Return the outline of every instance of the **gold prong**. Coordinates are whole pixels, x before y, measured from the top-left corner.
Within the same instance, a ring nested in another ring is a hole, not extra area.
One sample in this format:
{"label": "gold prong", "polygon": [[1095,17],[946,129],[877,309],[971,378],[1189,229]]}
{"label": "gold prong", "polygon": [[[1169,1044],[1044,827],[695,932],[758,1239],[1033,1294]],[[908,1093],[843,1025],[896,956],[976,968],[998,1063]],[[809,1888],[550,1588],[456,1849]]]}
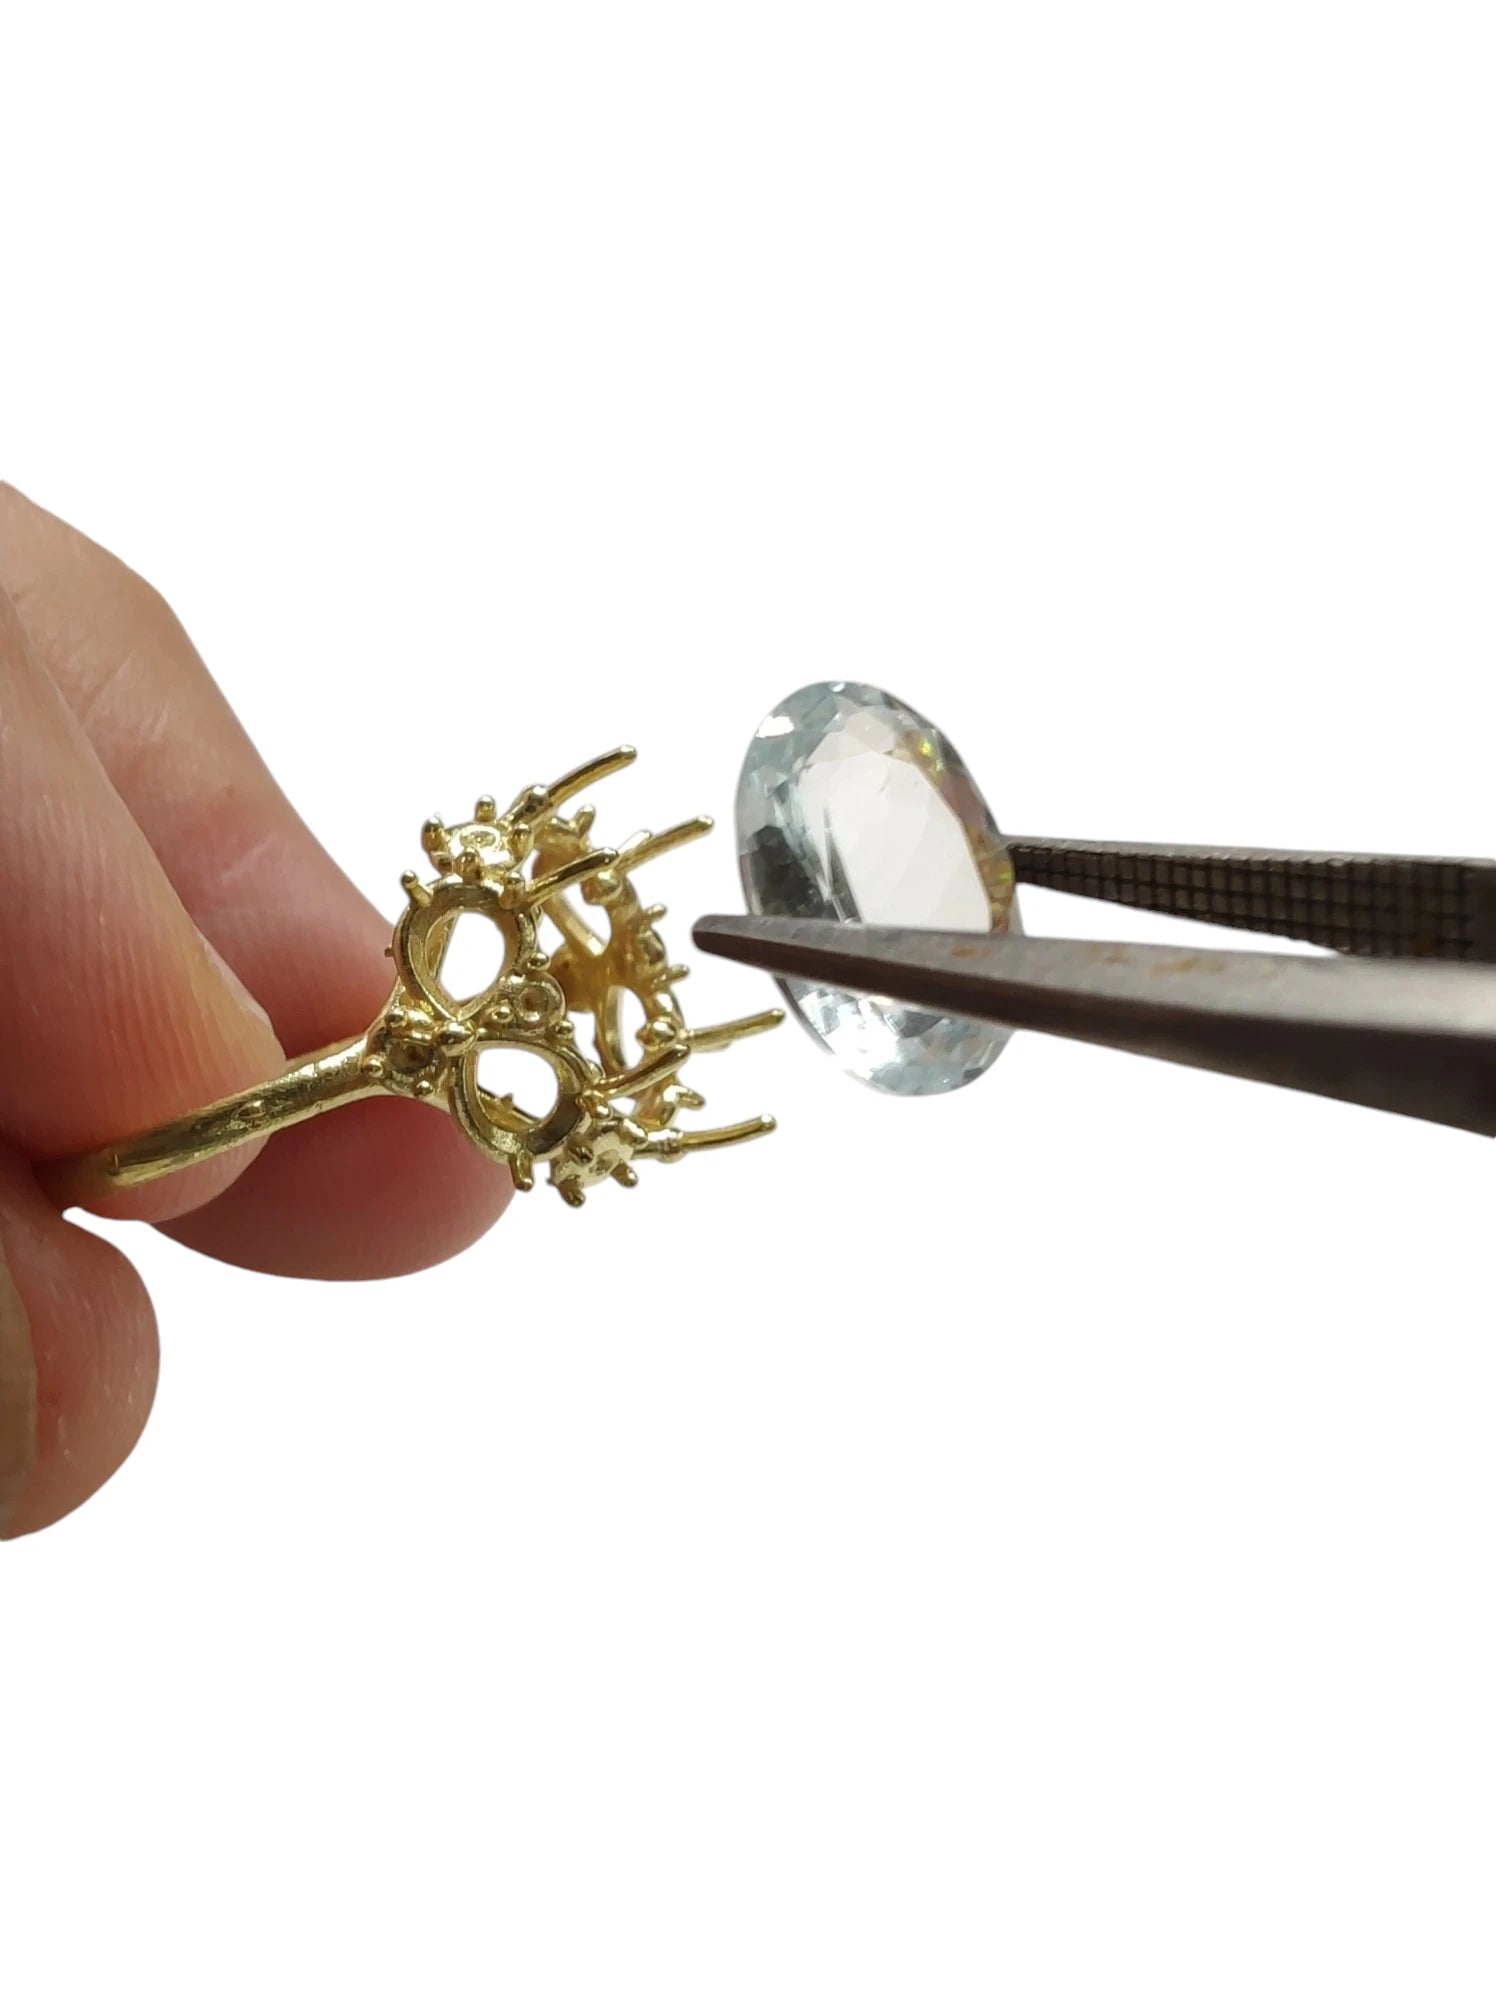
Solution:
{"label": "gold prong", "polygon": [[741,1039],[767,1031],[779,1025],[784,1019],[783,1009],[773,1008],[756,1014],[712,1026],[687,1030],[686,1034],[693,1051],[709,1051],[723,1048]]}
{"label": "gold prong", "polygon": [[510,1169],[512,1181],[518,1192],[529,1192],[534,1186],[534,1158],[528,1151],[520,1151],[513,1156]]}
{"label": "gold prong", "polygon": [[777,1122],[772,1115],[763,1115],[729,1126],[684,1133],[683,1137],[687,1150],[708,1150],[744,1142],[773,1133],[777,1128]]}
{"label": "gold prong", "polygon": [[435,860],[438,851],[445,852],[449,851],[449,836],[444,822],[439,815],[432,815],[424,824],[421,831],[421,840],[424,851]]}
{"label": "gold prong", "polygon": [[586,762],[545,787],[548,812],[552,812],[562,804],[594,783],[625,768],[635,760],[637,753],[633,746],[621,745]]}
{"label": "gold prong", "polygon": [[612,1170],[611,1178],[623,1187],[632,1188],[637,1186],[639,1177],[632,1167],[625,1163],[621,1163]]}
{"label": "gold prong", "polygon": [[559,1181],[555,1183],[565,1203],[575,1208],[581,1208],[585,1203],[584,1191],[572,1181]]}
{"label": "gold prong", "polygon": [[691,1131],[670,1127],[652,1133],[647,1147],[639,1148],[637,1156],[672,1162],[691,1152],[714,1150],[745,1142],[775,1130],[775,1120],[767,1117],[749,1120],[728,1126]]}
{"label": "gold prong", "polygon": [[643,834],[635,837],[625,848],[620,858],[624,870],[630,871],[709,833],[714,823],[710,816],[702,815],[657,834]]}
{"label": "gold prong", "polygon": [[661,922],[667,914],[667,907],[661,903],[656,903],[645,908],[642,914],[644,921],[652,925]]}
{"label": "gold prong", "polygon": [[595,808],[589,804],[579,808],[573,819],[574,830],[579,837],[584,837],[588,834],[595,819]]}
{"label": "gold prong", "polygon": [[553,809],[547,788],[533,784],[521,792],[504,813],[503,822],[515,829],[521,824],[533,834],[534,826],[549,815]]}
{"label": "gold prong", "polygon": [[545,875],[532,879],[526,887],[527,900],[534,906],[550,897],[615,865],[618,859],[617,851],[610,849],[599,849],[592,853],[577,857]]}
{"label": "gold prong", "polygon": [[746,1118],[734,1126],[710,1126],[703,1132],[681,1132],[680,1143],[683,1152],[716,1152],[717,1146],[740,1146],[752,1138],[767,1138],[774,1128],[773,1118]]}
{"label": "gold prong", "polygon": [[428,906],[432,900],[430,892],[424,885],[415,871],[405,871],[401,877],[401,885],[413,908],[423,908]]}
{"label": "gold prong", "polygon": [[497,817],[497,807],[495,798],[491,795],[482,795],[476,800],[474,816],[476,821],[483,823],[493,823]]}
{"label": "gold prong", "polygon": [[747,1120],[728,1126],[691,1131],[675,1130],[673,1134],[682,1152],[709,1151],[745,1142],[770,1133],[776,1129],[776,1122],[772,1117],[767,1116]]}
{"label": "gold prong", "polygon": [[676,1073],[686,1060],[690,1052],[689,1047],[683,1043],[673,1043],[627,1070],[607,1079],[601,1087],[604,1097],[634,1096],[653,1087]]}
{"label": "gold prong", "polygon": [[689,976],[690,968],[682,964],[669,964],[659,968],[650,975],[649,984],[653,990],[660,990],[678,983]]}

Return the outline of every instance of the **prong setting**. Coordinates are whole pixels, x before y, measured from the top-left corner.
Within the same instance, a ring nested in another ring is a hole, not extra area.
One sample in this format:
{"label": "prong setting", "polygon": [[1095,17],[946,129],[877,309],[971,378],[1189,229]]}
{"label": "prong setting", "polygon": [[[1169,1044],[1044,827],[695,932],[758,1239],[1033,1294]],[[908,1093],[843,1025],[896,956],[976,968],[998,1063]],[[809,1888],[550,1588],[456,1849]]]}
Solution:
{"label": "prong setting", "polygon": [[[643,904],[633,887],[632,872],[711,830],[705,815],[632,838],[620,848],[593,845],[594,807],[581,803],[568,819],[561,810],[583,790],[634,761],[626,745],[595,757],[547,785],[529,786],[501,813],[492,794],[477,799],[472,821],[453,825],[435,815],[422,827],[421,844],[438,875],[429,882],[409,871],[401,880],[407,905],[390,948],[401,982],[367,1039],[360,1072],[365,1087],[393,1091],[450,1111],[473,1142],[508,1165],[516,1189],[529,1190],[542,1163],[567,1205],[580,1208],[589,1189],[607,1179],[633,1189],[638,1159],[672,1160],[756,1136],[773,1125],[763,1118],[696,1132],[677,1127],[680,1112],[700,1110],[705,1099],[678,1075],[690,1056],[775,1025],[779,1010],[696,1031],[687,1028],[676,992],[690,968],[671,958],[657,927],[666,914],[663,903]],[[440,967],[459,915],[472,909],[490,918],[505,939],[504,963],[483,993],[457,1001],[441,986]],[[522,1050],[541,1059],[555,1080],[554,1104],[541,1116],[524,1111],[502,1086],[497,1094],[479,1083],[479,1061],[488,1050]],[[562,942],[550,953],[537,940],[540,918],[551,916]],[[628,996],[644,1019],[625,1047],[623,1004]],[[580,1017],[590,1017],[591,1035],[578,1034]]]}

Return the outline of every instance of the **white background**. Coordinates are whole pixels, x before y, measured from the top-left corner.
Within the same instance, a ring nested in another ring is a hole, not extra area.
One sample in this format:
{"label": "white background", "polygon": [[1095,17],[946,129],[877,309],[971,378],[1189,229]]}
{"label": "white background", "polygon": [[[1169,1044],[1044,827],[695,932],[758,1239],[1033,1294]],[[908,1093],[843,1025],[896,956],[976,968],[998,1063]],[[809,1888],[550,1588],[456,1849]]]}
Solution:
{"label": "white background", "polygon": [[[160,1403],[140,1450],[98,1501],[0,1560],[0,1984],[20,1994],[674,1996],[1487,1995],[1496,1983],[1496,1469],[1489,1148],[1435,1128],[1026,1037],[971,1091],[912,1105],[864,1092],[791,1028],[701,1064],[714,1113],[779,1112],[777,1138],[566,1209],[542,1188],[459,1262],[402,1282],[348,1290],[254,1278],[121,1228],[156,1293],[166,1345]],[[799,5],[8,10],[0,89],[0,472],[113,547],[165,589],[311,822],[391,912],[422,821],[629,737],[642,761],[597,796],[605,830],[730,809],[737,762],[760,713],[803,681],[844,675],[887,683],[947,726],[1008,826],[1020,831],[1480,853],[1490,849],[1496,135],[1489,11],[1477,5]],[[700,909],[740,906],[727,830],[657,870],[679,943]],[[684,996],[701,1019],[765,1003],[758,976],[702,962]],[[1160,937],[1167,925],[1030,897],[1029,927]]]}

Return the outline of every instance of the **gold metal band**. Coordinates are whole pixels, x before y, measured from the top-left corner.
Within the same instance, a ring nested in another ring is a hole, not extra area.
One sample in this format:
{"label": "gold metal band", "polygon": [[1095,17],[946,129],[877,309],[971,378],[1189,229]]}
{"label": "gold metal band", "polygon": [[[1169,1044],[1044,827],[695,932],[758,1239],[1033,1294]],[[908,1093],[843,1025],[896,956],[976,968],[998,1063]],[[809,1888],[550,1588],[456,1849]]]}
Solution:
{"label": "gold metal band", "polygon": [[243,1144],[361,1098],[380,1094],[382,1086],[362,1071],[367,1039],[361,1036],[292,1065],[279,1076],[139,1134],[79,1156],[48,1171],[49,1186],[64,1199],[84,1203],[99,1196],[139,1186],[203,1162]]}

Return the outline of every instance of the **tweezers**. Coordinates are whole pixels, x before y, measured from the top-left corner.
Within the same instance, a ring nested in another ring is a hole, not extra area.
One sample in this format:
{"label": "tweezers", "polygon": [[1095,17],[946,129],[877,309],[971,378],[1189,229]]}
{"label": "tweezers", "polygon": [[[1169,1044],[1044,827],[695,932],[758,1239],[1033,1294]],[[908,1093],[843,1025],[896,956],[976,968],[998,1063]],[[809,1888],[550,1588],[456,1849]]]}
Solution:
{"label": "tweezers", "polygon": [[883,927],[788,917],[710,915],[693,932],[700,948],[790,979],[859,992],[928,1011],[1005,1024],[1309,1092],[1496,1137],[1496,861],[1026,839],[1007,841],[1018,882],[1328,948],[1331,956]]}

